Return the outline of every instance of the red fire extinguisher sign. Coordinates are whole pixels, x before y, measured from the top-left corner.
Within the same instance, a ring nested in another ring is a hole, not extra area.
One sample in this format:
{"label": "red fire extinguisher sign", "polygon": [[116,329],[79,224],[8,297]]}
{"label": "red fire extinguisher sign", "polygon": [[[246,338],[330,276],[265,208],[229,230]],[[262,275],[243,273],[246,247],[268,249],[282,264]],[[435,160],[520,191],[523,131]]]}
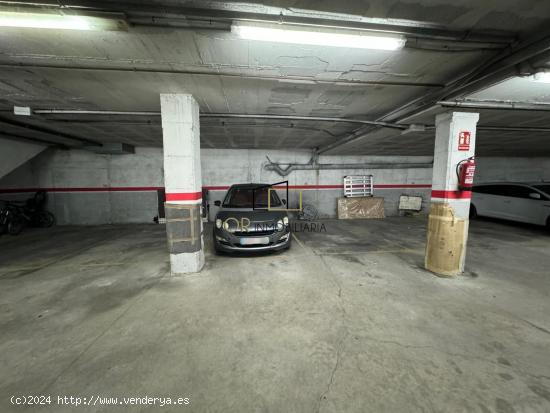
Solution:
{"label": "red fire extinguisher sign", "polygon": [[464,131],[459,133],[458,150],[461,151],[469,151],[470,149],[470,143],[471,133],[466,131]]}

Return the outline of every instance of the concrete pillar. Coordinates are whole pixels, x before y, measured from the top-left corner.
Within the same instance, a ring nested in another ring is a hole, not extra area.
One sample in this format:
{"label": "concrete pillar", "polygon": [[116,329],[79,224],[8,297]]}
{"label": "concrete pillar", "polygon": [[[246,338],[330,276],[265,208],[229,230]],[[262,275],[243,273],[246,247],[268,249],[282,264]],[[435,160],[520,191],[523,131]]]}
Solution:
{"label": "concrete pillar", "polygon": [[461,191],[458,187],[457,166],[459,162],[473,156],[475,152],[476,127],[479,117],[478,113],[454,112],[440,114],[436,118],[436,131],[432,186],[431,206],[428,225],[425,264],[425,268],[441,276],[453,276],[458,275],[464,271],[464,267],[468,232],[471,191]]}
{"label": "concrete pillar", "polygon": [[164,172],[166,195],[166,201],[165,206],[167,235],[171,266],[172,275],[200,272],[204,264],[201,210],[202,190],[200,151],[199,106],[191,95],[183,94],[160,94],[163,136]]}

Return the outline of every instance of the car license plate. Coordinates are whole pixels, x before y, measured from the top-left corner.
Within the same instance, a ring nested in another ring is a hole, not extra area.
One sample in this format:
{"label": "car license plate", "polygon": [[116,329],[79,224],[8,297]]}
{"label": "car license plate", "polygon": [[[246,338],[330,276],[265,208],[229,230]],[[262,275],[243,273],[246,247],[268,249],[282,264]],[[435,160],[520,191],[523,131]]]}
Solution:
{"label": "car license plate", "polygon": [[267,237],[242,237],[244,238],[240,238],[240,244],[243,245],[264,245],[269,244],[269,238]]}

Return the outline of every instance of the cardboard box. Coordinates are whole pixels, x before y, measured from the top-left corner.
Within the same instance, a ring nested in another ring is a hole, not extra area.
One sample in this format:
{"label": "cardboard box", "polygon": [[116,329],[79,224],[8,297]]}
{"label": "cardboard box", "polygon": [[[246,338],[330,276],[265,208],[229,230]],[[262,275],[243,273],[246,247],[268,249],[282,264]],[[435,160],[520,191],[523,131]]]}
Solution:
{"label": "cardboard box", "polygon": [[384,207],[384,198],[380,197],[353,197],[349,198],[338,198],[338,219],[370,219],[385,218]]}

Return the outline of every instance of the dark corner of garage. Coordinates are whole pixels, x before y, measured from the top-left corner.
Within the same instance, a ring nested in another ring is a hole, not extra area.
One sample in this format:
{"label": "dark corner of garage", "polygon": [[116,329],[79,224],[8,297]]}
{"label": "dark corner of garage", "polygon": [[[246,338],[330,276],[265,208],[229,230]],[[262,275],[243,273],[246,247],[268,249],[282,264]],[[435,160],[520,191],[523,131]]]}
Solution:
{"label": "dark corner of garage", "polygon": [[344,1],[282,0],[196,1],[0,0],[0,412],[295,412],[300,413],[437,412],[521,413],[550,411],[550,5],[549,0],[348,0]]}

